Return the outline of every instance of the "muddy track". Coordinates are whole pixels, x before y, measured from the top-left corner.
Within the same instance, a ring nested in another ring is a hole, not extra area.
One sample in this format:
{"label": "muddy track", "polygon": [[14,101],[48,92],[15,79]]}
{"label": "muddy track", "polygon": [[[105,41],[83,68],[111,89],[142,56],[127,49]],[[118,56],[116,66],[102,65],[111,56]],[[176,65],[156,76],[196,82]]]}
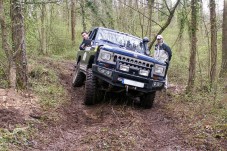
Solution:
{"label": "muddy track", "polygon": [[39,135],[40,137],[34,147],[37,150],[65,150],[69,151],[100,150],[134,150],[139,151],[158,150],[163,151],[168,150],[196,150],[195,148],[191,147],[185,139],[184,135],[177,129],[178,125],[178,121],[176,119],[172,118],[165,106],[170,98],[163,93],[158,93],[153,109],[144,109],[140,107],[135,103],[128,103],[124,101],[109,100],[90,107],[83,105],[84,87],[73,89],[71,86],[73,63],[71,62],[62,62],[51,64],[59,74],[60,81],[61,83],[67,91],[68,97],[67,103],[59,107],[56,111],[58,114],[60,119],[57,123],[51,122],[44,127],[39,128],[41,131]]}

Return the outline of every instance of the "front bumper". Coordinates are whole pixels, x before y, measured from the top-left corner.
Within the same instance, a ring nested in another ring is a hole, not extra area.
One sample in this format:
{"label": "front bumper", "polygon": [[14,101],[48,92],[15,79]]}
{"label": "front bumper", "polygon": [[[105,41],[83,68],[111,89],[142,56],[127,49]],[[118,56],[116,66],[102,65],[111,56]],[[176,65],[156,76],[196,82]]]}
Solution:
{"label": "front bumper", "polygon": [[[160,90],[164,87],[165,80],[159,81],[161,80],[154,80],[150,78],[134,75],[127,73],[115,70],[116,69],[111,69],[103,67],[93,64],[92,67],[93,74],[100,79],[101,79],[111,84],[111,85],[124,88],[124,87],[128,86],[129,89],[132,89],[143,92],[150,92]],[[129,81],[134,81],[136,85],[132,85],[124,84],[124,82],[122,82],[126,79]],[[140,85],[142,84],[143,86]]]}

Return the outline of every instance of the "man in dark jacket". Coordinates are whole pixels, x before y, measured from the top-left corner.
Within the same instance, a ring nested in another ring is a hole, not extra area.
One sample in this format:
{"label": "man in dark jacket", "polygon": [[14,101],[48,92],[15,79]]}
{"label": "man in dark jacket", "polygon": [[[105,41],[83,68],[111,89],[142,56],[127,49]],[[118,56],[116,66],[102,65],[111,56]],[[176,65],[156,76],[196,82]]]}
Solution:
{"label": "man in dark jacket", "polygon": [[80,45],[79,49],[82,50],[86,50],[84,49],[88,46],[91,46],[91,39],[90,41],[89,36],[87,32],[83,31],[81,34],[81,35],[83,38],[83,40],[81,44]]}
{"label": "man in dark jacket", "polygon": [[[172,57],[172,52],[169,46],[168,45],[164,43],[163,38],[161,35],[158,35],[157,38],[157,44],[155,45],[154,58],[164,63],[167,63],[169,66],[169,63]],[[168,79],[166,74],[165,85],[164,84],[165,89],[167,89],[168,85]]]}
{"label": "man in dark jacket", "polygon": [[155,45],[155,49],[154,58],[160,61],[165,62],[169,62],[171,60],[172,56],[172,52],[170,48],[167,44],[164,43],[162,35],[158,35],[157,38],[157,44]]}

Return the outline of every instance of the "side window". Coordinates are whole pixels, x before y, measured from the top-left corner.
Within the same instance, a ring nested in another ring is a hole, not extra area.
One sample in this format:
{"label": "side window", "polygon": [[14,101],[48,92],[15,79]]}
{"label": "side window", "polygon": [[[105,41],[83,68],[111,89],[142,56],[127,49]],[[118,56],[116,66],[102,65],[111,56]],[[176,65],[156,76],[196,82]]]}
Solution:
{"label": "side window", "polygon": [[89,38],[90,39],[92,32],[93,31],[90,31],[88,32]]}
{"label": "side window", "polygon": [[98,29],[95,29],[89,33],[89,39],[94,40],[96,36],[97,30]]}

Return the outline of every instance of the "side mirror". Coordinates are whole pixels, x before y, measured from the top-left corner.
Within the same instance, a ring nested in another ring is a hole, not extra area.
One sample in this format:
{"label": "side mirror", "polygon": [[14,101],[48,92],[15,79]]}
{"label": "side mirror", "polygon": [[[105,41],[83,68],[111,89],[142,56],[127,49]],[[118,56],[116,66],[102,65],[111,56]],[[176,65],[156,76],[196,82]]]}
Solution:
{"label": "side mirror", "polygon": [[146,37],[144,37],[143,40],[143,48],[146,55],[150,55],[150,50],[149,52],[148,45],[149,39]]}

